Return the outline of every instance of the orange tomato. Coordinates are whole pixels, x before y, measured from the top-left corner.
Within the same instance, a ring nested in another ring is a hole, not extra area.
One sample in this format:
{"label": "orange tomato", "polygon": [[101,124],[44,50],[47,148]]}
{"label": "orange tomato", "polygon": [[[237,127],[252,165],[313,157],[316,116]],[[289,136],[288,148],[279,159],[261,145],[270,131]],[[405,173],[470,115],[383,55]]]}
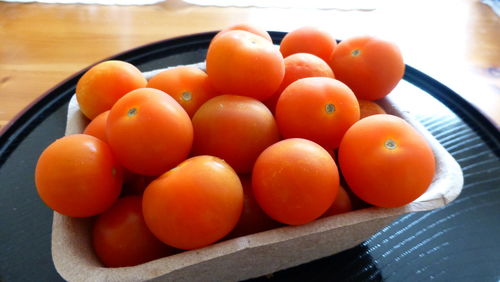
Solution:
{"label": "orange tomato", "polygon": [[338,192],[336,197],[333,203],[323,215],[323,217],[331,216],[333,215],[345,213],[353,210],[353,208],[351,200],[348,194],[345,189],[341,186],[339,186]]}
{"label": "orange tomato", "polygon": [[107,142],[106,131],[106,127],[107,119],[109,114],[109,110],[102,113],[97,116],[92,120],[90,122],[86,127],[82,133],[87,134],[95,137],[105,142]]}
{"label": "orange tomato", "polygon": [[258,158],[255,164],[252,175],[252,186],[255,197],[261,208],[273,219],[286,224],[294,225],[305,224],[321,216],[332,204],[337,194],[339,183],[339,176],[337,166],[327,151],[317,144],[309,140],[298,138],[294,138],[281,141],[268,147]]}
{"label": "orange tomato", "polygon": [[233,238],[250,234],[261,232],[275,228],[279,227],[281,224],[275,221],[268,216],[262,209],[257,202],[252,192],[251,177],[247,175],[240,177],[243,186],[244,196],[244,201],[243,210],[240,218],[237,224],[228,237]]}
{"label": "orange tomato", "polygon": [[233,30],[224,33],[210,43],[206,58],[206,66],[209,79],[213,86],[219,93],[239,95],[252,97],[262,101],[268,99],[278,88],[284,76],[284,65],[283,58],[277,47],[270,42],[260,36],[245,31],[237,30]]}
{"label": "orange tomato", "polygon": [[425,192],[431,183],[435,172],[435,159],[431,148],[425,139],[409,124],[399,117],[383,114],[366,117],[357,122],[346,132],[339,148],[339,162],[342,173],[351,190],[361,199],[373,205],[387,208],[403,206],[413,201]]}
{"label": "orange tomato", "polygon": [[381,107],[375,102],[370,100],[358,99],[358,101],[360,108],[360,119],[369,116],[377,114],[386,114],[385,110]]}
{"label": "orange tomato", "polygon": [[346,85],[339,81],[331,78],[319,77],[311,77],[297,80],[288,86],[283,92],[279,98],[277,103],[275,116],[280,132],[284,138],[288,138],[297,137],[309,139],[321,145],[329,150],[338,147],[341,139],[346,130],[359,119],[359,106],[356,98],[352,92]]}
{"label": "orange tomato", "polygon": [[133,266],[147,262],[175,253],[176,250],[164,244],[153,235],[146,225],[142,213],[142,197],[138,196],[129,196],[118,199],[112,207],[97,217],[92,230],[92,243],[97,256],[102,263],[108,267],[118,267]]}
{"label": "orange tomato", "polygon": [[314,55],[306,53],[297,53],[289,56],[284,59],[285,67],[285,74],[282,82],[280,86],[270,99],[266,100],[265,103],[271,111],[275,111],[276,104],[279,97],[284,89],[293,82],[299,79],[309,77],[327,77],[334,78],[334,73],[325,61]]}
{"label": "orange tomato", "polygon": [[255,99],[249,97],[232,95],[223,95],[212,98],[199,108],[192,120],[195,138],[193,145],[193,152],[196,156],[205,154],[219,157],[223,159],[238,173],[245,173],[250,172],[256,159],[261,152],[270,145],[278,141],[280,137],[276,123],[272,114],[263,103]]}
{"label": "orange tomato", "polygon": [[108,141],[116,157],[124,167],[133,172],[144,175],[160,175],[186,159],[191,149],[193,137],[193,130],[190,118],[184,109],[170,96],[159,90],[151,88],[142,88],[130,92],[120,99],[113,107],[109,113],[106,130]]}
{"label": "orange tomato", "polygon": [[326,31],[316,27],[304,26],[286,34],[280,44],[280,50],[283,56],[286,57],[292,54],[299,53],[309,53],[317,56],[325,61],[329,60],[332,53],[335,49],[337,45],[336,40]]}
{"label": "orange tomato", "polygon": [[191,118],[198,108],[209,99],[216,95],[215,91],[212,87],[205,72],[193,66],[180,66],[178,67],[170,68],[156,75],[149,80],[147,87],[159,89],[173,97],[186,111]]}
{"label": "orange tomato", "polygon": [[152,182],[145,190],[143,198],[143,213],[147,225],[156,237],[168,245],[182,249],[196,249],[214,243],[225,236],[234,228],[241,214],[243,203],[243,189],[238,176],[230,166],[221,159],[210,156],[198,156],[189,159]]}
{"label": "orange tomato", "polygon": [[249,24],[237,24],[226,28],[222,30],[215,35],[213,39],[217,38],[222,34],[228,31],[233,30],[241,30],[249,32],[260,36],[264,38],[270,42],[272,42],[272,38],[271,37],[267,31],[257,26]]}
{"label": "orange tomato", "polygon": [[122,61],[113,60],[100,63],[90,68],[79,80],[76,87],[76,96],[81,112],[90,119],[94,119],[99,114],[110,109],[117,100],[127,93],[135,89],[147,86],[147,81],[141,72],[134,65]]}
{"label": "orange tomato", "polygon": [[36,165],[35,174],[35,182],[38,194],[48,207],[64,215],[74,217],[89,217],[102,213],[112,205],[119,196],[123,179],[122,169],[114,157],[108,144],[92,136],[83,134],[75,134],[58,139],[48,146],[41,154]]}
{"label": "orange tomato", "polygon": [[336,78],[348,85],[359,99],[374,100],[382,98],[390,93],[402,78],[404,74],[405,67],[401,53],[398,47],[393,43],[369,36],[360,36],[347,39],[341,42],[334,51],[329,61],[329,63],[336,75]]}

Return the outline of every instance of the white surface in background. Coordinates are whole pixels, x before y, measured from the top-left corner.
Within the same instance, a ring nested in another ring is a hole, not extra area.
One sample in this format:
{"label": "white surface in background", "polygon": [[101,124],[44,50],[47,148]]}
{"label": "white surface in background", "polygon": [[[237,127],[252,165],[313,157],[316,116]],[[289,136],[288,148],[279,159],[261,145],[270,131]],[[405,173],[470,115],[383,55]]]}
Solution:
{"label": "white surface in background", "polygon": [[239,7],[250,7],[283,8],[306,8],[319,9],[352,10],[374,10],[376,7],[379,1],[375,0],[331,0],[327,1],[323,0],[306,0],[308,1],[300,0],[183,0],[184,2],[192,4],[204,6]]}
{"label": "white surface in background", "polygon": [[40,3],[61,4],[88,4],[109,5],[119,5],[123,6],[128,5],[148,5],[158,3],[165,0],[0,0],[6,2],[14,2],[31,3],[36,2]]}

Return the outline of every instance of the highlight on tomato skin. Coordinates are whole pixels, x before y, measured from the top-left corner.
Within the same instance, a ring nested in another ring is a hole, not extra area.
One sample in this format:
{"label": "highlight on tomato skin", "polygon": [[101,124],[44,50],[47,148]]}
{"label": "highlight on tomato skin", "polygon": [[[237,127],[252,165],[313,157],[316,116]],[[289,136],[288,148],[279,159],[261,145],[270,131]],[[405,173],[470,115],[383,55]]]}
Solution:
{"label": "highlight on tomato skin", "polygon": [[301,225],[312,221],[318,218],[331,206],[337,195],[339,184],[339,175],[337,166],[329,153],[318,144],[306,139],[298,138],[292,138],[283,140],[272,145],[262,152],[255,164],[252,174],[252,187],[255,198],[265,213],[275,220],[288,225]]}
{"label": "highlight on tomato skin", "polygon": [[274,45],[262,37],[242,30],[232,30],[222,34],[217,38],[211,41],[207,52],[206,61],[206,68],[209,80],[218,93],[246,96],[254,98],[258,100],[263,101],[271,97],[278,88],[283,79],[285,70],[283,57],[277,46]]}
{"label": "highlight on tomato skin", "polygon": [[87,217],[94,216],[108,209],[116,200],[121,192],[123,180],[122,168],[114,156],[108,144],[95,137],[84,134],[76,134],[63,137],[50,144],[41,154],[37,162],[35,170],[35,182],[38,194],[45,204],[52,209],[64,215],[72,217]]}
{"label": "highlight on tomato skin", "polygon": [[148,228],[144,220],[142,212],[142,196],[127,196],[117,200],[112,207],[97,217],[92,229],[92,243],[97,256],[102,263],[107,267],[120,267],[133,266],[141,264],[179,252],[180,251],[166,245],[156,238]]}
{"label": "highlight on tomato skin", "polygon": [[417,199],[427,190],[433,179],[436,167],[434,154],[426,139],[421,135],[406,121],[399,117],[385,114],[377,114],[360,120],[356,123],[345,133],[339,148],[339,164],[343,175],[351,191],[364,201],[375,206],[389,208],[403,206]]}
{"label": "highlight on tomato skin", "polygon": [[151,88],[139,88],[128,93],[117,101],[110,111],[106,126],[106,136],[115,156],[126,169],[138,174],[150,176],[157,176],[176,166],[187,158],[193,142],[193,130],[191,120],[186,112],[176,100],[160,90]]}
{"label": "highlight on tomato skin", "polygon": [[405,68],[403,57],[400,50],[395,43],[371,36],[356,36],[344,40],[340,42],[331,55],[328,61],[337,79],[348,85],[359,99],[371,100],[375,100],[383,98],[391,92],[401,80],[404,74]]}
{"label": "highlight on tomato skin", "polygon": [[219,158],[205,155],[190,158],[159,177],[148,185],[143,195],[143,214],[147,225],[156,237],[166,244],[183,250],[200,248],[214,243],[225,237],[233,229],[241,215],[244,200],[242,184],[237,174],[226,162]]}

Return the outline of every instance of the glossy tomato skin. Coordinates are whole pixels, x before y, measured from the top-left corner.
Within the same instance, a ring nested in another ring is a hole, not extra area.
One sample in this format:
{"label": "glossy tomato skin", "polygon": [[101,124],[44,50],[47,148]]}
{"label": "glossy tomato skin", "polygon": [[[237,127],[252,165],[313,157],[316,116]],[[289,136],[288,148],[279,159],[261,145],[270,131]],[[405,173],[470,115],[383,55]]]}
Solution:
{"label": "glossy tomato skin", "polygon": [[296,53],[307,53],[315,55],[326,61],[328,61],[332,53],[338,44],[331,34],[326,31],[316,27],[310,26],[304,26],[287,33],[284,37],[280,45],[280,50],[285,58]]}
{"label": "glossy tomato skin", "polygon": [[269,98],[278,88],[284,76],[284,63],[283,58],[277,47],[262,37],[242,30],[233,30],[224,33],[210,43],[207,54],[206,61],[206,66],[209,79],[212,84],[217,91],[222,94],[231,94],[252,97],[258,100],[263,101]]}
{"label": "glossy tomato skin", "polygon": [[306,139],[298,138],[292,138],[283,140],[270,146],[260,155],[255,164],[252,175],[252,185],[253,193],[260,206],[271,218],[285,224],[296,225],[308,223],[321,216],[332,204],[337,194],[339,183],[338,168],[328,152],[319,145]]}
{"label": "glossy tomato skin", "polygon": [[338,192],[336,197],[334,201],[330,207],[328,209],[322,216],[325,217],[339,214],[346,213],[353,210],[353,206],[350,198],[344,187],[340,186],[339,187]]}
{"label": "glossy tomato skin", "polygon": [[346,133],[339,148],[339,162],[342,173],[348,185],[355,194],[364,201],[376,206],[391,208],[405,205],[413,201],[423,194],[432,182],[435,171],[435,160],[433,152],[426,140],[409,124],[401,118],[385,114],[379,114],[364,118],[352,126]]}
{"label": "glossy tomato skin", "polygon": [[201,106],[194,116],[192,121],[194,130],[194,136],[193,153],[196,155],[212,155],[223,159],[238,173],[249,173],[252,169],[254,163],[259,154],[266,148],[280,139],[279,132],[274,117],[267,107],[261,102],[253,98],[243,96],[231,95],[222,95],[211,99]]}
{"label": "glossy tomato skin", "polygon": [[202,70],[193,66],[179,66],[168,69],[157,74],[148,81],[147,87],[159,89],[173,97],[186,111],[191,118],[199,107],[208,100],[217,94],[210,83],[207,74]]}
{"label": "glossy tomato skin", "polygon": [[120,194],[123,178],[121,167],[115,159],[108,144],[92,136],[83,134],[76,134],[63,137],[55,141],[44,150],[38,160],[35,171],[35,181],[38,193],[42,200],[52,209],[64,215],[74,217],[88,217],[96,215],[104,211],[112,205]]}
{"label": "glossy tomato skin", "polygon": [[94,223],[92,236],[94,249],[100,261],[107,267],[119,267],[134,266],[175,253],[176,250],[164,244],[153,235],[146,225],[142,213],[142,197],[138,196],[128,196],[123,198],[118,199],[112,207],[98,217]]}
{"label": "glossy tomato skin", "polygon": [[279,130],[283,138],[305,138],[315,142],[330,150],[338,147],[341,139],[346,130],[359,119],[359,105],[355,96],[351,90],[344,84],[336,79],[324,77],[308,77],[296,81],[289,85],[283,92],[277,102],[275,115]]}
{"label": "glossy tomato skin", "polygon": [[127,62],[116,60],[109,60],[97,64],[89,69],[79,80],[76,87],[76,96],[80,109],[85,116],[92,120],[99,114],[110,109],[116,101],[127,93],[135,89],[146,87],[147,81],[139,69],[133,65]]}
{"label": "glossy tomato skin", "polygon": [[402,55],[398,47],[394,43],[370,36],[359,36],[350,38],[343,41],[336,47],[329,61],[331,67],[335,73],[336,78],[348,85],[359,99],[374,100],[381,99],[390,93],[402,79],[405,70],[405,66]]}
{"label": "glossy tomato skin", "polygon": [[214,40],[224,33],[233,30],[241,30],[249,32],[260,36],[264,38],[268,41],[272,43],[272,39],[268,32],[265,30],[255,25],[247,24],[237,24],[228,27],[222,30],[215,35],[213,39]]}
{"label": "glossy tomato skin", "polygon": [[274,220],[269,217],[262,209],[257,202],[253,193],[250,175],[244,175],[239,177],[242,183],[244,192],[244,201],[243,210],[240,218],[236,226],[228,236],[229,238],[233,238],[265,231],[282,226],[283,225]]}
{"label": "glossy tomato skin", "polygon": [[243,206],[243,189],[238,176],[230,166],[219,158],[211,156],[197,156],[187,160],[150,183],[144,192],[143,199],[143,212],[146,223],[155,236],[168,245],[181,249],[194,249],[209,245],[223,238],[234,228],[241,214]]}
{"label": "glossy tomato skin", "polygon": [[130,92],[116,102],[109,114],[106,127],[107,139],[116,157],[124,167],[133,172],[144,175],[153,176],[162,174],[186,159],[191,149],[193,138],[193,132],[191,120],[185,110],[170,96],[159,90],[151,88],[142,88]]}
{"label": "glossy tomato skin", "polygon": [[327,77],[334,78],[334,74],[329,65],[322,59],[314,55],[306,53],[297,53],[289,56],[284,59],[285,67],[285,74],[282,82],[279,88],[272,96],[272,97],[265,101],[266,106],[273,112],[275,112],[276,103],[279,97],[285,88],[293,82],[299,79],[309,77]]}
{"label": "glossy tomato skin", "polygon": [[105,142],[107,142],[106,132],[106,128],[107,118],[109,114],[109,110],[98,115],[92,120],[90,122],[85,128],[83,133],[86,134],[93,136]]}

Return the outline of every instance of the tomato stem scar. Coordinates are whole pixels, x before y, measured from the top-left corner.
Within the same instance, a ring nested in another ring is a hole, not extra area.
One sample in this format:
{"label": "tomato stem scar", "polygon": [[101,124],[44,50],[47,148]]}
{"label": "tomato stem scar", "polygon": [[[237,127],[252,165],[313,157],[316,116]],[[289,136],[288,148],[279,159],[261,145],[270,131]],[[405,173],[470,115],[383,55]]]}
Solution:
{"label": "tomato stem scar", "polygon": [[117,170],[116,172],[116,168],[113,167],[112,170],[112,175],[115,176],[116,176]]}
{"label": "tomato stem scar", "polygon": [[186,91],[182,93],[182,100],[185,101],[190,101],[192,98],[192,93],[188,91]]}
{"label": "tomato stem scar", "polygon": [[395,141],[391,139],[387,139],[384,144],[384,145],[387,149],[392,150],[397,148],[397,145]]}
{"label": "tomato stem scar", "polygon": [[129,109],[129,110],[127,114],[129,117],[136,115],[137,111],[137,110],[136,108],[133,108]]}
{"label": "tomato stem scar", "polygon": [[356,56],[360,55],[361,51],[362,50],[356,49],[354,49],[351,53],[352,56]]}
{"label": "tomato stem scar", "polygon": [[335,113],[335,106],[332,104],[327,104],[325,107],[325,111],[329,114],[333,113],[334,111]]}

